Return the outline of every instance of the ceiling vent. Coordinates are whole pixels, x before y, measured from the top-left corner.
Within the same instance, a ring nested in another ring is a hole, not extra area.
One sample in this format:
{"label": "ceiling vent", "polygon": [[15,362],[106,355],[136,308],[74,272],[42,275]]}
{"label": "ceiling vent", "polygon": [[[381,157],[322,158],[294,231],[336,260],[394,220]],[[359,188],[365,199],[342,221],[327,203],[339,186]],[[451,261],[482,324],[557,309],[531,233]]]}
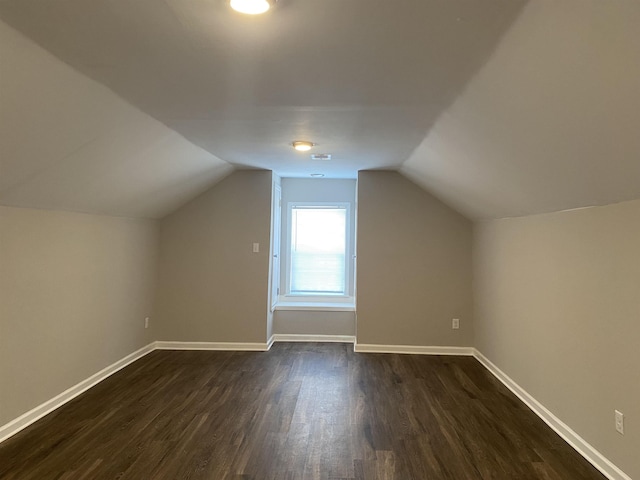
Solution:
{"label": "ceiling vent", "polygon": [[311,157],[312,160],[322,161],[326,161],[331,160],[332,156],[331,154],[312,154]]}

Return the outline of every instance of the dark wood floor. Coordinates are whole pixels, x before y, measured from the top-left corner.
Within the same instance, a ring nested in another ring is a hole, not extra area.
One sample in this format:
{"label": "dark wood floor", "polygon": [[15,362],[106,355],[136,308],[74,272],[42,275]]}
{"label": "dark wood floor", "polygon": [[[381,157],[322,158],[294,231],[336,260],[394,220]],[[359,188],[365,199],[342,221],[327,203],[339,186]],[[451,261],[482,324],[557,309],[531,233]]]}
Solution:
{"label": "dark wood floor", "polygon": [[72,479],[221,479],[287,480],[300,479],[434,479],[506,479],[603,480],[603,476],[566,444],[472,358],[383,354],[355,354],[347,344],[275,344],[270,352],[155,351],[0,445],[0,478],[25,480]]}

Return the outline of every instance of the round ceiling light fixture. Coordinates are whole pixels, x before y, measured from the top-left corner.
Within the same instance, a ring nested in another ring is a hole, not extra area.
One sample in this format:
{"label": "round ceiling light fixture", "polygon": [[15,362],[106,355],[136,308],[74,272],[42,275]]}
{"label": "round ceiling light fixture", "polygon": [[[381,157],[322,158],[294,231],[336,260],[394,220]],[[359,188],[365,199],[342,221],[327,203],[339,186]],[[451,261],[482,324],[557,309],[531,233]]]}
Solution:
{"label": "round ceiling light fixture", "polygon": [[320,178],[325,176],[324,174],[320,173],[311,173],[310,176],[314,178]]}
{"label": "round ceiling light fixture", "polygon": [[261,14],[267,11],[275,4],[277,0],[230,0],[230,4],[231,8],[241,13],[253,15]]}
{"label": "round ceiling light fixture", "polygon": [[315,144],[311,142],[307,141],[295,141],[291,144],[295,150],[303,152],[309,151]]}

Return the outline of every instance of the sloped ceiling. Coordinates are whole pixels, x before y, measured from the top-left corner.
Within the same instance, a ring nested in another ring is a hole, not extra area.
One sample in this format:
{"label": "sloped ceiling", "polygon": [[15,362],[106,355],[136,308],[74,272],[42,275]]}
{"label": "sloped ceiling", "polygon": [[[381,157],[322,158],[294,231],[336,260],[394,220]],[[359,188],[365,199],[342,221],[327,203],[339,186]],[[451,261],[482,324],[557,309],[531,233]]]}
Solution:
{"label": "sloped ceiling", "polygon": [[640,1],[563,0],[530,2],[504,37],[496,51],[459,97],[440,117],[421,144],[403,165],[401,172],[468,216],[475,219],[517,216],[611,203],[640,198]]}
{"label": "sloped ceiling", "polygon": [[6,25],[0,22],[0,201],[1,205],[54,209],[144,218],[160,218],[207,188],[232,170],[232,166],[186,140],[168,127],[128,104],[104,87],[78,73],[32,43]]}
{"label": "sloped ceiling", "polygon": [[[272,169],[282,176],[307,176],[317,172],[333,178],[355,178],[359,169],[397,168],[422,141],[430,127],[490,55],[526,0],[281,0],[273,11],[257,18],[232,12],[226,0],[0,0],[0,18],[78,71],[103,84],[124,99],[210,153],[234,165]],[[332,162],[312,162],[307,154],[296,153],[289,144],[299,139],[317,142],[316,153],[332,153]]]}
{"label": "sloped ceiling", "polygon": [[[270,168],[283,176],[304,176],[318,172],[330,177],[355,177],[359,169],[396,169],[473,220],[530,214],[640,199],[640,2],[629,0],[533,0],[423,0],[282,0],[276,10],[259,19],[231,13],[225,0],[63,0],[0,0],[0,17],[12,26],[0,25],[2,65],[0,84],[0,204],[160,218],[211,185],[234,167]],[[290,148],[290,141],[304,138],[318,143],[315,152],[334,154],[332,163],[313,162]],[[58,58],[53,58],[11,29],[15,28]]]}

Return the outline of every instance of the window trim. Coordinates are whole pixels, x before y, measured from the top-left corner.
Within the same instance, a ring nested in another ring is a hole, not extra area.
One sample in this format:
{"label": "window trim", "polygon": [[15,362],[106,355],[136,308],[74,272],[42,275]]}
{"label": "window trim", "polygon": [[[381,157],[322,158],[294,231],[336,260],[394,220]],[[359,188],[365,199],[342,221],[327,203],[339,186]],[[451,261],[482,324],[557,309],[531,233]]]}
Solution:
{"label": "window trim", "polygon": [[[287,202],[287,209],[286,242],[285,259],[286,263],[285,274],[285,294],[280,296],[280,300],[284,302],[300,301],[301,302],[326,302],[333,303],[343,301],[348,301],[354,297],[351,293],[353,286],[350,281],[351,267],[353,253],[351,251],[351,206],[350,202],[323,202]],[[292,211],[294,207],[309,208],[311,209],[316,208],[341,208],[345,210],[345,290],[344,294],[326,293],[328,294],[291,293],[291,279],[292,259],[291,255],[292,241]]]}

